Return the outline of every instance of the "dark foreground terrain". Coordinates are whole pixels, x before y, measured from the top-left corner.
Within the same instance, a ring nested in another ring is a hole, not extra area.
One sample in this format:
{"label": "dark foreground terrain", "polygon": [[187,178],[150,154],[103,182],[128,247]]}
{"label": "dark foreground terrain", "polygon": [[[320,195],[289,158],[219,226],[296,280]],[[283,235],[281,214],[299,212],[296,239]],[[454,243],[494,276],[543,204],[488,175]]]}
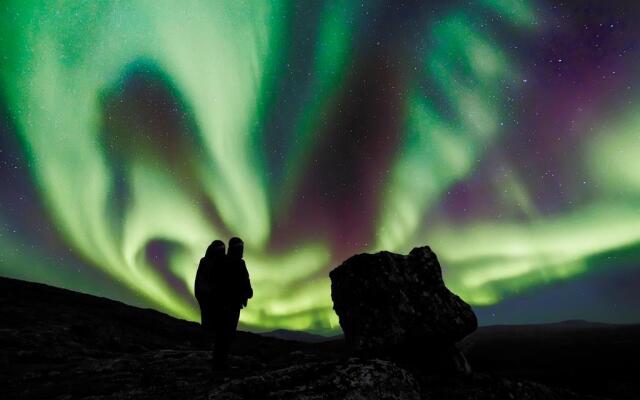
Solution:
{"label": "dark foreground terrain", "polygon": [[[340,339],[318,343],[300,342],[240,332],[235,343],[231,360],[234,366],[227,374],[214,374],[209,370],[210,345],[197,324],[172,318],[156,311],[132,307],[118,302],[43,285],[0,277],[0,399],[71,399],[80,398],[103,399],[381,399],[584,399],[593,398],[638,399],[638,361],[640,354],[640,326],[595,324],[577,321],[546,325],[484,327],[464,340],[462,346],[475,372],[469,376],[452,377],[428,375],[415,366],[402,366],[386,360],[364,360],[349,356]],[[274,336],[287,337],[286,332],[279,332]]]}

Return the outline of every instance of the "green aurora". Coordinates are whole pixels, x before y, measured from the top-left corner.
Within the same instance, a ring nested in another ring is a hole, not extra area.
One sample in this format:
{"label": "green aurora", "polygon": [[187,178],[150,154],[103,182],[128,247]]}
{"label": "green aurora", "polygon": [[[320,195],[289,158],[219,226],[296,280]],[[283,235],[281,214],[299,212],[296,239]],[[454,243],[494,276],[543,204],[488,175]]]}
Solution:
{"label": "green aurora", "polygon": [[[586,132],[565,159],[563,169],[574,171],[572,185],[578,187],[586,175],[591,189],[566,198],[553,213],[541,206],[535,188],[518,168],[496,156],[496,147],[522,130],[514,122],[514,98],[527,98],[532,77],[521,57],[506,46],[500,36],[510,31],[521,43],[531,43],[547,29],[536,1],[481,0],[473,8],[455,4],[416,14],[411,44],[389,54],[411,66],[402,69],[398,143],[377,196],[371,241],[336,250],[329,234],[322,231],[273,244],[281,220],[286,220],[306,178],[307,168],[323,138],[329,115],[333,115],[349,85],[357,59],[376,45],[367,42],[371,16],[382,11],[378,2],[343,1],[319,3],[312,8],[313,43],[295,45],[300,6],[286,1],[20,1],[6,1],[0,8],[0,88],[40,200],[63,243],[83,261],[141,299],[141,303],[182,318],[199,320],[196,304],[176,289],[176,280],[191,291],[198,261],[211,239],[239,235],[247,242],[246,258],[256,296],[242,314],[241,323],[257,329],[283,328],[328,331],[340,329],[331,305],[328,271],[350,254],[383,250],[406,252],[414,245],[429,244],[439,254],[449,287],[474,306],[491,305],[529,289],[587,274],[592,267],[590,257],[640,244],[640,121],[634,102],[622,104],[595,119],[584,118],[575,128]],[[148,75],[160,71],[167,87],[177,94],[186,121],[180,127],[192,136],[178,162],[169,165],[147,141],[127,138],[153,135],[139,125],[105,121],[104,110],[109,97],[122,95],[131,77],[141,70]],[[7,235],[0,236],[1,274],[46,282],[64,275],[64,287],[90,292],[99,292],[88,277],[75,279],[50,260],[15,250],[18,238]],[[488,156],[501,166],[488,174],[492,198],[502,213],[453,218],[441,210],[454,187],[475,174]],[[275,110],[290,63],[298,56],[309,67],[295,78],[296,92],[289,110]],[[145,254],[152,241],[164,242],[171,279]],[[270,161],[265,149],[276,135],[282,143],[276,162]],[[283,112],[287,125],[274,128],[273,113]],[[118,187],[126,185],[124,205],[114,200]],[[110,129],[116,139],[105,141],[104,134]],[[392,49],[397,43],[391,40],[381,45]]]}

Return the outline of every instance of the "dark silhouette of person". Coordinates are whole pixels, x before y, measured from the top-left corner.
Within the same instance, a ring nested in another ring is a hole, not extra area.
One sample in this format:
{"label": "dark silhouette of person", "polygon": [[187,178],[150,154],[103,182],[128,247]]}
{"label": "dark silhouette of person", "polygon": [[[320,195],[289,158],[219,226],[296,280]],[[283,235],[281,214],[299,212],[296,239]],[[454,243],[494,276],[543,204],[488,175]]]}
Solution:
{"label": "dark silhouette of person", "polygon": [[[205,330],[214,333],[213,369],[226,369],[229,350],[235,336],[241,308],[247,305],[247,301],[253,294],[246,265],[242,258],[244,245],[241,239],[234,237],[229,242],[228,254],[224,256],[224,244],[219,241],[215,241],[209,247],[205,256],[201,261],[196,278],[196,297],[198,298],[198,276],[204,282],[200,287],[211,288],[210,295],[201,293],[202,300],[198,299],[202,313],[202,325]],[[208,260],[209,250],[213,245],[211,262]],[[222,248],[222,256],[219,255]],[[204,272],[200,273],[201,268]]]}
{"label": "dark silhouette of person", "polygon": [[200,260],[196,275],[194,291],[201,311],[201,325],[207,331],[214,331],[214,308],[215,271],[223,266],[226,261],[225,248],[225,244],[220,240],[214,240],[208,247],[204,257]]}
{"label": "dark silhouette of person", "polygon": [[236,237],[230,239],[228,249],[228,260],[236,276],[236,285],[235,292],[237,296],[237,303],[240,304],[240,308],[247,306],[248,299],[252,298],[253,293],[247,268],[243,257],[244,243],[240,238]]}

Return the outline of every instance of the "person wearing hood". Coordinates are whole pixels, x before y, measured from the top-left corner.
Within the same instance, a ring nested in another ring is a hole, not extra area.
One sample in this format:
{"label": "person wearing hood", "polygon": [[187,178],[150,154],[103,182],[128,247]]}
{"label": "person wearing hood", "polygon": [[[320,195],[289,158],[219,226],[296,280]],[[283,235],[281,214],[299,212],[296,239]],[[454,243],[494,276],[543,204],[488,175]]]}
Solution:
{"label": "person wearing hood", "polygon": [[244,242],[239,238],[235,237],[229,241],[228,255],[224,255],[224,243],[218,240],[214,241],[208,248],[205,256],[201,259],[196,276],[195,295],[200,305],[202,326],[207,331],[213,333],[214,339],[213,368],[217,370],[226,369],[229,350],[235,336],[241,308],[247,306],[248,299],[253,296],[248,272],[243,257]]}
{"label": "person wearing hood", "polygon": [[214,368],[226,369],[229,350],[235,337],[241,309],[246,306],[248,301],[253,295],[248,272],[243,257],[244,242],[239,238],[234,237],[229,242],[226,260],[223,270],[217,275],[219,279],[218,296],[216,296],[216,324],[214,344]]}
{"label": "person wearing hood", "polygon": [[215,275],[218,270],[224,267],[226,257],[225,254],[225,244],[220,240],[214,240],[208,247],[204,256],[199,263],[196,275],[194,291],[196,299],[198,302],[201,313],[201,326],[207,331],[214,331],[215,320],[214,317],[214,300],[216,289]]}

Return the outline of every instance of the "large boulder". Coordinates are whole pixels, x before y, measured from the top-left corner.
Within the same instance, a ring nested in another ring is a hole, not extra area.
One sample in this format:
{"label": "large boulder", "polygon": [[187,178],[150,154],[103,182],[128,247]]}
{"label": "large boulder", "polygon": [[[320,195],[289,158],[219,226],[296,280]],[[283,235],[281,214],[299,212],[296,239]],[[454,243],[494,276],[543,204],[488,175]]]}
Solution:
{"label": "large boulder", "polygon": [[435,253],[427,246],[414,248],[407,256],[384,251],[376,254],[359,254],[348,259],[330,273],[333,304],[348,345],[357,352],[375,355],[394,354],[421,354],[426,352],[454,363],[457,370],[466,362],[459,359],[454,344],[477,329],[477,319],[470,306],[447,288],[443,282],[441,268]]}

